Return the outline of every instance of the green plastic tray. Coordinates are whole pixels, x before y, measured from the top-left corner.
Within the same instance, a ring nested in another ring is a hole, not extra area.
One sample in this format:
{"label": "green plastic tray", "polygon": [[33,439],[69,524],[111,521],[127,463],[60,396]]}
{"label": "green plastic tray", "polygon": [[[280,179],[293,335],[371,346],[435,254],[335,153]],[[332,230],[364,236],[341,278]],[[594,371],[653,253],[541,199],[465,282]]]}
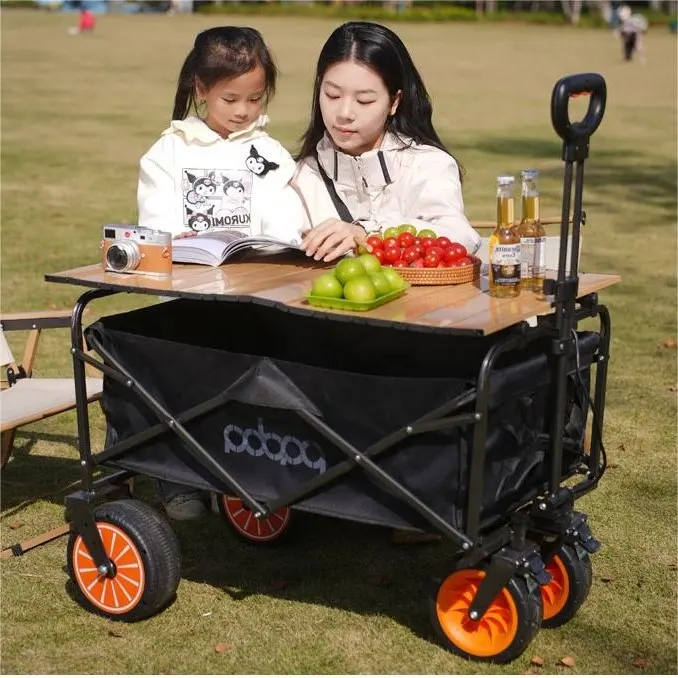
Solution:
{"label": "green plastic tray", "polygon": [[341,298],[332,298],[316,296],[310,293],[306,295],[306,299],[310,305],[337,310],[362,311],[368,311],[380,306],[402,296],[409,287],[409,283],[407,286],[401,289],[381,296],[370,302],[356,302]]}

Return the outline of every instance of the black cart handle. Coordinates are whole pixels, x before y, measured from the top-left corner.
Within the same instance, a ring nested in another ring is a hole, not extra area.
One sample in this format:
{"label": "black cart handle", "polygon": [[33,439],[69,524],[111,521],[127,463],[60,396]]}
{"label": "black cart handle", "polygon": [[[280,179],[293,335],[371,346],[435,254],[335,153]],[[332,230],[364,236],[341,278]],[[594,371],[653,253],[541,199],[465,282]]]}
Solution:
{"label": "black cart handle", "polygon": [[[576,143],[586,140],[593,135],[603,119],[606,101],[606,84],[604,78],[596,73],[584,73],[564,77],[557,82],[552,93],[551,110],[552,123],[555,130],[565,143]],[[569,98],[587,94],[591,96],[586,114],[581,122],[571,122],[569,118]]]}

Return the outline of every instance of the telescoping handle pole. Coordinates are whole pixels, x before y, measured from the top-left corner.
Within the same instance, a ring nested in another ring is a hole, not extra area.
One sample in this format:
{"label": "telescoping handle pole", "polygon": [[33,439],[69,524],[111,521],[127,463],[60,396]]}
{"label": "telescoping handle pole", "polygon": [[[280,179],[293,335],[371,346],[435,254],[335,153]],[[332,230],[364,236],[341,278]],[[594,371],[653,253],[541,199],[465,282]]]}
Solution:
{"label": "telescoping handle pole", "polygon": [[[554,87],[551,102],[551,116],[554,129],[563,141],[562,156],[565,163],[562,213],[560,235],[559,258],[557,279],[544,281],[544,294],[554,295],[556,335],[553,344],[552,351],[557,357],[555,368],[555,407],[551,429],[551,466],[550,489],[552,496],[558,491],[562,470],[562,451],[566,404],[567,365],[570,346],[572,342],[572,331],[575,327],[575,304],[578,293],[578,266],[580,231],[582,215],[583,167],[588,154],[590,138],[600,125],[604,115],[606,100],[606,82],[600,74],[585,73],[568,76],[559,80]],[[584,118],[578,122],[571,122],[569,114],[570,98],[589,94],[589,105]],[[572,221],[572,235],[570,253],[570,270],[566,270],[570,224],[570,208],[573,168],[575,163],[575,191]]]}

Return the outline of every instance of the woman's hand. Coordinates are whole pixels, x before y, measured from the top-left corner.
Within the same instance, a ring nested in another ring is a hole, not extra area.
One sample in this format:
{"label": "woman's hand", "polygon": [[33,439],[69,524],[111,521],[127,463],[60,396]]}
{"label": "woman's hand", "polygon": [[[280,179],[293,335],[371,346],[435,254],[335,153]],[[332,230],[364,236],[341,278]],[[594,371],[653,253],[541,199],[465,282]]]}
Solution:
{"label": "woman's hand", "polygon": [[324,221],[307,232],[302,241],[302,247],[307,255],[318,261],[330,262],[344,255],[365,241],[366,233],[362,226],[332,218]]}

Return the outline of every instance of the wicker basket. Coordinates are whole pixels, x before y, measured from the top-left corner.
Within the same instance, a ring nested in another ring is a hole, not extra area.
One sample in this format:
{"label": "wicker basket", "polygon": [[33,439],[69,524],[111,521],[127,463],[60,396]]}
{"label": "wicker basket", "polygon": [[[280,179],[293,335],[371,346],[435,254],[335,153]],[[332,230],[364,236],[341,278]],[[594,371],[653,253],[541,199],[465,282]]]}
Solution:
{"label": "wicker basket", "polygon": [[474,262],[465,266],[438,268],[399,268],[395,269],[402,277],[412,285],[452,285],[472,282],[480,277],[481,264],[481,260],[474,256],[468,256]]}

